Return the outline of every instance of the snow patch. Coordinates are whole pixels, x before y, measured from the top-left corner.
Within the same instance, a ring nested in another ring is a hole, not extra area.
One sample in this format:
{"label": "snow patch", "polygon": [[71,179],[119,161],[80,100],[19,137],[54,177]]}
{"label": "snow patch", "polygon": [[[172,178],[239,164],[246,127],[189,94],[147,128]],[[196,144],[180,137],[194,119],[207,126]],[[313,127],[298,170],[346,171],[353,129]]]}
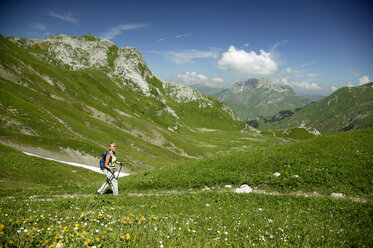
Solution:
{"label": "snow patch", "polygon": [[[74,166],[83,168],[100,173],[103,173],[101,169],[98,167],[96,167],[88,165],[72,162],[69,162],[55,159],[41,156],[34,154],[26,152],[23,152],[24,154],[35,157],[41,158],[52,161],[56,161],[57,162],[66,164]],[[122,177],[130,175],[127,173],[121,172],[118,176],[118,173],[120,172],[116,172],[116,176]]]}

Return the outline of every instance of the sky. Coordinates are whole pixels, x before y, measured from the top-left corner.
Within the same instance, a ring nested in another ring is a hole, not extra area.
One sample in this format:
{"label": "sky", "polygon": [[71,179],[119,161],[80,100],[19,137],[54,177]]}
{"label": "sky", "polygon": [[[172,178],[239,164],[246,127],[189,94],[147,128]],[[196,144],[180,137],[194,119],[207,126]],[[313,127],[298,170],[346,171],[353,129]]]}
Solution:
{"label": "sky", "polygon": [[91,33],[97,37],[109,39],[119,47],[130,46],[137,48],[144,56],[150,70],[163,79],[187,85],[200,84],[213,87],[228,88],[241,79],[265,77],[277,83],[289,85],[300,95],[327,95],[339,88],[347,86],[357,86],[373,80],[373,14],[373,5],[372,1],[322,0],[310,0],[212,1],[175,0],[169,1],[156,0],[119,1],[107,0],[103,1],[55,0],[41,1],[0,0],[0,34],[4,36],[16,36],[40,39],[59,34],[79,36]]}

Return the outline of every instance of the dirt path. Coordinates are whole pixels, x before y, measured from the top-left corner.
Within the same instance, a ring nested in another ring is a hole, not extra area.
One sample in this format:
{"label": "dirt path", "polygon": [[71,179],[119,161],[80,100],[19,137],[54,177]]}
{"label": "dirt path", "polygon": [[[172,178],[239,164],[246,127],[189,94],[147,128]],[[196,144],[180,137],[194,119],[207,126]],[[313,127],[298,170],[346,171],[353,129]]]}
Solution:
{"label": "dirt path", "polygon": [[[270,192],[265,190],[259,189],[253,189],[253,191],[249,193],[241,193],[244,194],[258,194],[278,196],[293,196],[308,197],[313,198],[311,197],[325,198],[344,199],[356,202],[361,202],[365,203],[369,201],[368,199],[355,197],[348,197],[341,194],[323,195],[317,192],[307,192],[309,193],[298,191],[296,192],[282,193],[275,191]],[[168,191],[150,192],[142,193],[128,192],[124,192],[120,193],[119,197],[122,196],[145,197],[150,196],[165,196],[169,195],[190,194],[198,194],[210,192],[217,193],[227,193],[237,194],[234,189],[222,189],[206,190],[205,189],[196,191],[188,190],[181,191],[175,190]],[[81,198],[90,197],[96,196],[94,193],[90,194],[74,194],[54,195],[53,197],[45,198],[36,195],[28,197],[30,201],[51,201],[59,199],[77,198],[77,197]],[[98,196],[96,197],[106,197],[104,196]]]}

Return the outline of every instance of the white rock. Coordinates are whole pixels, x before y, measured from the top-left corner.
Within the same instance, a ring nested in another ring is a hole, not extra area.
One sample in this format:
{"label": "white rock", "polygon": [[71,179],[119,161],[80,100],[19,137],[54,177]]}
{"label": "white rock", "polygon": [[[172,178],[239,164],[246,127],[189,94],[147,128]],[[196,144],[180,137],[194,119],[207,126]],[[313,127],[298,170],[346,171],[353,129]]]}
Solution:
{"label": "white rock", "polygon": [[239,188],[235,189],[235,192],[238,193],[250,193],[254,190],[246,184],[243,185]]}
{"label": "white rock", "polygon": [[231,188],[233,186],[229,185],[225,185],[225,188]]}
{"label": "white rock", "polygon": [[273,174],[273,175],[277,177],[281,176],[281,174],[277,172]]}

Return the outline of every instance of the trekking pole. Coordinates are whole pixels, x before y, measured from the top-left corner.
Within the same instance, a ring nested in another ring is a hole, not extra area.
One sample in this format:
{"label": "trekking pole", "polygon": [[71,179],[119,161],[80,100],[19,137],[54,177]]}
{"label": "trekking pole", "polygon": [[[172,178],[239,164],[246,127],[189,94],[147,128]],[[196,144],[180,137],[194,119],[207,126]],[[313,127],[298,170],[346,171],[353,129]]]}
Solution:
{"label": "trekking pole", "polygon": [[122,169],[123,163],[124,162],[120,162],[120,169],[116,178],[117,180],[119,178],[121,169]]}

